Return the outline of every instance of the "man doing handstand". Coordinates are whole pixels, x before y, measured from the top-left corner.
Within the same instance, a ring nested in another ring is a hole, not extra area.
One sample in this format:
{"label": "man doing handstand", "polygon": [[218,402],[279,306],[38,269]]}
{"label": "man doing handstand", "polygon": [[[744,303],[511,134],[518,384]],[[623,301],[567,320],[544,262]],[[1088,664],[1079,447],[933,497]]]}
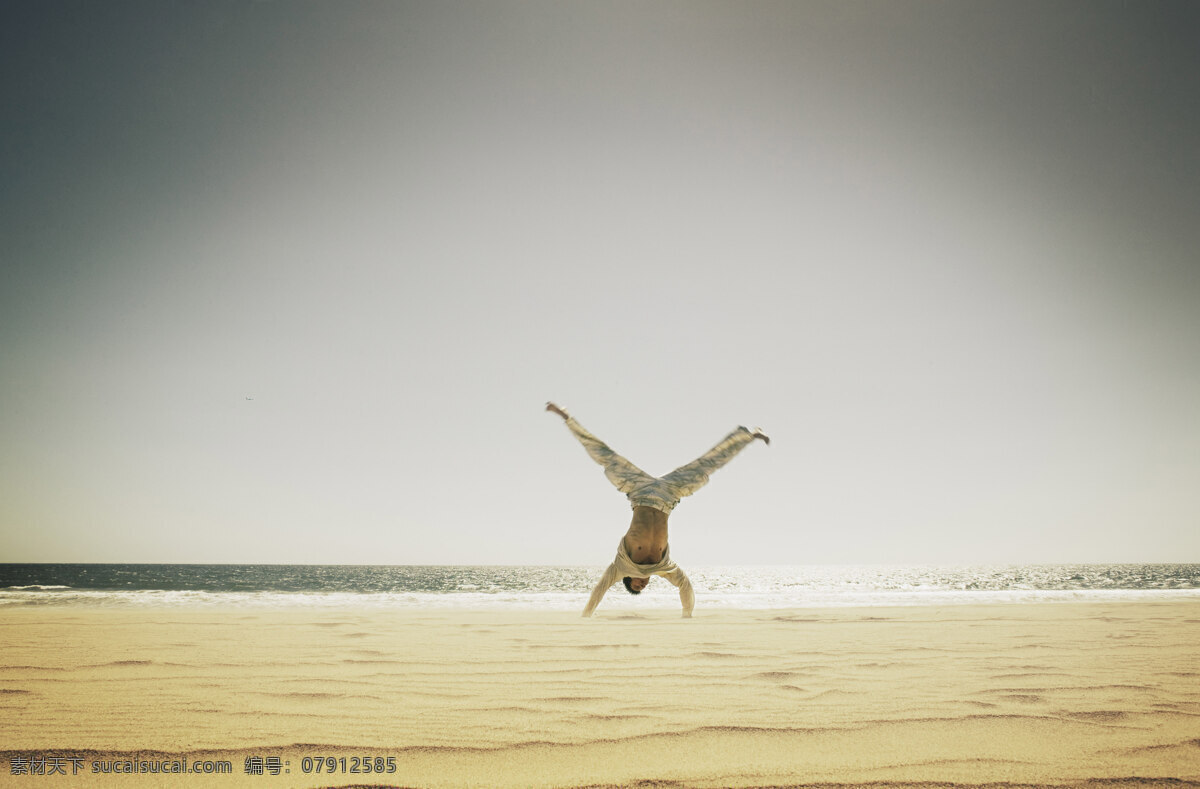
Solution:
{"label": "man doing handstand", "polygon": [[591,457],[604,468],[605,476],[630,500],[633,511],[632,521],[619,546],[616,557],[597,583],[583,612],[583,617],[590,617],[610,587],[620,578],[630,594],[639,594],[653,575],[662,576],[678,588],[684,617],[691,617],[695,599],[690,580],[670,558],[668,540],[668,515],[681,499],[696,492],[708,482],[709,476],[757,438],[769,445],[769,439],[761,430],[739,427],[701,457],[660,478],[649,475],[615,452],[584,428],[562,408],[551,402],[546,404],[546,410],[560,416]]}

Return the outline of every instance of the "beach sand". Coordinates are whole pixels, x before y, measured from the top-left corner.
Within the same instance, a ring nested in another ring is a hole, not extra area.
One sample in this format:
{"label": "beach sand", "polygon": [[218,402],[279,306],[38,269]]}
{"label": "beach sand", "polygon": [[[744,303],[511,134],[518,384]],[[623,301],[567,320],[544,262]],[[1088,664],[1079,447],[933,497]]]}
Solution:
{"label": "beach sand", "polygon": [[[426,787],[875,785],[1200,785],[1200,603],[1180,601],[756,611],[702,609],[686,621],[675,610],[603,611],[589,621],[563,612],[498,612],[37,607],[0,609],[0,786],[415,786]],[[228,760],[232,775],[96,775],[91,771],[107,761]],[[365,763],[387,769],[390,756],[395,772],[351,773]],[[19,775],[25,769],[61,769],[66,775]]]}

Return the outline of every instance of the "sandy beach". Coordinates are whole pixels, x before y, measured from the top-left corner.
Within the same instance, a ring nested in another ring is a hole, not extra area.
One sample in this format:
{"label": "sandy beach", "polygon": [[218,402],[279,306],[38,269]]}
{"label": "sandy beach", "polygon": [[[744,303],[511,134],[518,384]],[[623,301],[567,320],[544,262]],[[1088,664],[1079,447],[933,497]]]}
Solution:
{"label": "sandy beach", "polygon": [[[1116,602],[771,611],[701,610],[689,621],[670,610],[599,613],[590,621],[562,612],[508,612],[29,607],[0,610],[0,786],[359,786],[484,787],[648,785],[713,786],[874,785],[1200,785],[1200,602]],[[230,774],[105,774],[96,770],[192,766],[228,762]]]}

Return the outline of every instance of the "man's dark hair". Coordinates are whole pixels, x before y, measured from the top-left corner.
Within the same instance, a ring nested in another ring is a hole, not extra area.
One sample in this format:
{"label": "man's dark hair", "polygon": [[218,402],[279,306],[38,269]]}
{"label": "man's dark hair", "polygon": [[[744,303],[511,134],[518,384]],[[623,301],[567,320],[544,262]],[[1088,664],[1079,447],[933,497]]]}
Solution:
{"label": "man's dark hair", "polygon": [[626,576],[622,579],[625,587],[629,593],[635,595],[640,594],[640,590],[636,590],[632,588],[631,583],[631,577]]}

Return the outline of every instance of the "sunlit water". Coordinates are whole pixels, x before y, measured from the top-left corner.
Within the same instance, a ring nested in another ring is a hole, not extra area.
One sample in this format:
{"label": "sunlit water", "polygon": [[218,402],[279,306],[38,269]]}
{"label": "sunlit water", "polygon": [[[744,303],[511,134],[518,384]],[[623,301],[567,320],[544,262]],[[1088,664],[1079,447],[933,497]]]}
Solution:
{"label": "sunlit water", "polygon": [[[581,610],[603,567],[222,565],[0,564],[0,606],[190,606],[514,609]],[[999,567],[840,566],[738,566],[686,568],[696,590],[698,607],[759,609],[852,606],[936,605],[1105,600],[1200,600],[1200,565],[1051,565]],[[662,579],[655,579],[643,594],[633,599],[617,584],[601,604],[606,608],[679,605],[677,591]]]}

